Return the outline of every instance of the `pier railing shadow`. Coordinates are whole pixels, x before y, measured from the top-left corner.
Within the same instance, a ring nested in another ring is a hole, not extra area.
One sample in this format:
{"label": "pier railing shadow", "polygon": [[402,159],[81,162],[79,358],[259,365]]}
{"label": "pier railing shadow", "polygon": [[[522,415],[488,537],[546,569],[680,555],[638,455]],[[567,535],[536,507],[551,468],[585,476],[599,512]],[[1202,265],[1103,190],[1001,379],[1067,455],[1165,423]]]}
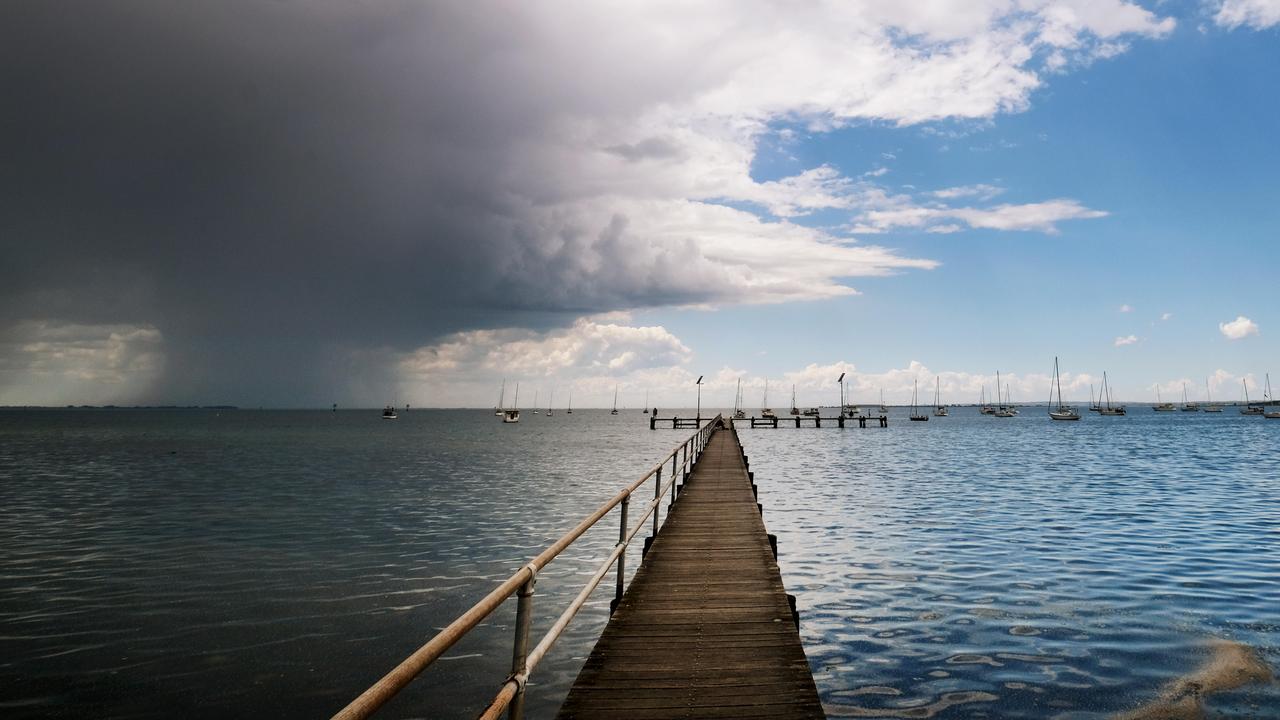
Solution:
{"label": "pier railing shadow", "polygon": [[[615,606],[625,591],[625,552],[636,535],[652,516],[652,534],[655,538],[660,528],[660,506],[668,490],[674,503],[677,484],[688,476],[714,430],[725,425],[722,415],[716,415],[639,478],[625,487],[456,619],[336,714],[332,720],[356,720],[368,718],[513,595],[518,598],[511,671],[493,700],[479,717],[488,719],[497,718],[505,711],[515,720],[523,716],[524,695],[528,678],[612,568],[616,566]],[[615,508],[620,508],[619,540],[586,584],[533,648],[529,649],[533,598],[537,573],[611,512]],[[633,495],[652,479],[655,493],[632,526],[629,520],[630,503]],[[663,476],[669,461],[670,469],[665,484]]]}

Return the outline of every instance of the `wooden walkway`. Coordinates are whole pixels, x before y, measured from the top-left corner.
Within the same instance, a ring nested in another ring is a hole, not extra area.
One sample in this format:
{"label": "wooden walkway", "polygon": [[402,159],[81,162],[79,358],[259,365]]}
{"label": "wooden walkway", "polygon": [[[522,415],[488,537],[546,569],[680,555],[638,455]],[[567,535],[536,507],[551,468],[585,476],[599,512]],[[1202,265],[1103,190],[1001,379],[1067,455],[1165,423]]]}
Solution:
{"label": "wooden walkway", "polygon": [[623,720],[674,718],[820,718],[824,716],[735,431],[716,430],[663,526],[561,708],[559,718],[616,718]]}

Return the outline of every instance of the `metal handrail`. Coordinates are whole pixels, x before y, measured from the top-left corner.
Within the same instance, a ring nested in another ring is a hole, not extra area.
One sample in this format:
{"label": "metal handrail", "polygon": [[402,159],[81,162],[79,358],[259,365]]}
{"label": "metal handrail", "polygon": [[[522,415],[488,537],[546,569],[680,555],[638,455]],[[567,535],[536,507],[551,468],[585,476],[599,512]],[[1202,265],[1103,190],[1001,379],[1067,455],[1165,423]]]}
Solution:
{"label": "metal handrail", "polygon": [[[369,717],[482,621],[514,593],[518,596],[516,627],[511,673],[481,717],[497,718],[505,708],[512,720],[522,718],[526,683],[529,676],[613,566],[617,564],[616,600],[620,600],[625,588],[625,551],[648,517],[653,514],[653,535],[659,531],[659,507],[668,487],[674,502],[677,478],[687,476],[722,417],[718,414],[674,449],[641,477],[627,486],[475,604],[336,714],[332,720],[361,720]],[[619,541],[591,578],[532,651],[528,650],[532,602],[537,573],[618,505],[621,509]],[[627,523],[631,494],[652,477],[656,478],[654,495],[632,529]],[[662,481],[663,469],[670,459],[671,471],[666,485]],[[683,469],[677,474],[677,455]]]}

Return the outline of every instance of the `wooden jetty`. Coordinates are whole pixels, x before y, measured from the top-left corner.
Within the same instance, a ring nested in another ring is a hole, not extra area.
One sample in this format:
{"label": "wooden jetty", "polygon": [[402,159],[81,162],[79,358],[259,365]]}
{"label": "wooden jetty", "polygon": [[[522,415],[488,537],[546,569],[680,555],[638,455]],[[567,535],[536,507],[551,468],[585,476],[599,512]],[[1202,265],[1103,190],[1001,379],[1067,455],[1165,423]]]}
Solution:
{"label": "wooden jetty", "polygon": [[715,430],[677,496],[677,500],[561,708],[559,717],[568,720],[583,718],[655,719],[660,718],[820,718],[824,715],[798,633],[793,600],[785,592],[776,561],[776,540],[767,534],[750,473],[732,422]]}
{"label": "wooden jetty", "polygon": [[[530,676],[606,577],[616,573],[611,619],[560,711],[562,718],[822,718],[823,713],[798,634],[794,600],[785,593],[776,561],[776,539],[766,533],[753,479],[732,422],[719,415],[708,419],[647,472],[626,485],[337,712],[333,720],[364,720],[372,715],[509,599],[516,600],[511,670],[479,718],[521,720]],[[537,640],[532,634],[534,600],[539,572],[599,522],[617,517],[619,540],[557,619]],[[625,584],[626,549],[646,529],[652,533],[645,543],[644,559],[629,588]],[[666,522],[662,523],[662,507],[669,502]]]}

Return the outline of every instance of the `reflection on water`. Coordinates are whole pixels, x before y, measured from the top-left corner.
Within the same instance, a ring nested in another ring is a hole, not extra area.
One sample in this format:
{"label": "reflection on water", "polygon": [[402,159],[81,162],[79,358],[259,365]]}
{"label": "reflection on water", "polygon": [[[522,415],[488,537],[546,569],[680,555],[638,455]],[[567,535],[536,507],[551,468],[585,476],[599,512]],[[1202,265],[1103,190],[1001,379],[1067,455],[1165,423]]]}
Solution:
{"label": "reflection on water", "polygon": [[[1222,647],[1257,648],[1257,658],[1274,667],[1280,660],[1280,524],[1280,427],[1237,416],[1137,414],[1124,418],[1087,417],[1079,423],[1055,424],[1031,408],[1013,420],[979,416],[973,409],[958,409],[948,418],[851,432],[742,430],[771,532],[778,534],[784,582],[799,596],[804,643],[829,715],[859,717],[1023,717],[1102,718],[1186,695],[1191,682],[1210,694],[1195,700],[1217,716],[1280,716],[1280,694],[1243,655],[1222,652]],[[1178,686],[1174,679],[1216,664],[1245,679],[1240,683],[1208,683],[1202,676]]]}
{"label": "reflection on water", "polygon": [[[504,426],[489,411],[421,411],[385,423],[373,412],[0,412],[0,707],[6,717],[326,717],[669,449],[686,432],[650,431],[640,412],[575,411]],[[784,582],[799,597],[804,641],[825,704],[832,717],[1158,717],[1169,708],[1229,716],[1268,716],[1280,703],[1276,683],[1261,682],[1263,669],[1280,664],[1280,480],[1278,423],[1230,415],[1151,414],[1054,425],[1032,410],[1013,420],[981,417],[966,408],[926,424],[895,421],[889,429],[743,430],[770,531],[778,534]],[[510,602],[384,710],[386,717],[472,717],[507,675],[514,610]],[[537,671],[529,692],[531,717],[553,714],[606,619],[608,590],[597,594]],[[612,516],[538,577],[535,634],[545,629],[617,538]]]}

